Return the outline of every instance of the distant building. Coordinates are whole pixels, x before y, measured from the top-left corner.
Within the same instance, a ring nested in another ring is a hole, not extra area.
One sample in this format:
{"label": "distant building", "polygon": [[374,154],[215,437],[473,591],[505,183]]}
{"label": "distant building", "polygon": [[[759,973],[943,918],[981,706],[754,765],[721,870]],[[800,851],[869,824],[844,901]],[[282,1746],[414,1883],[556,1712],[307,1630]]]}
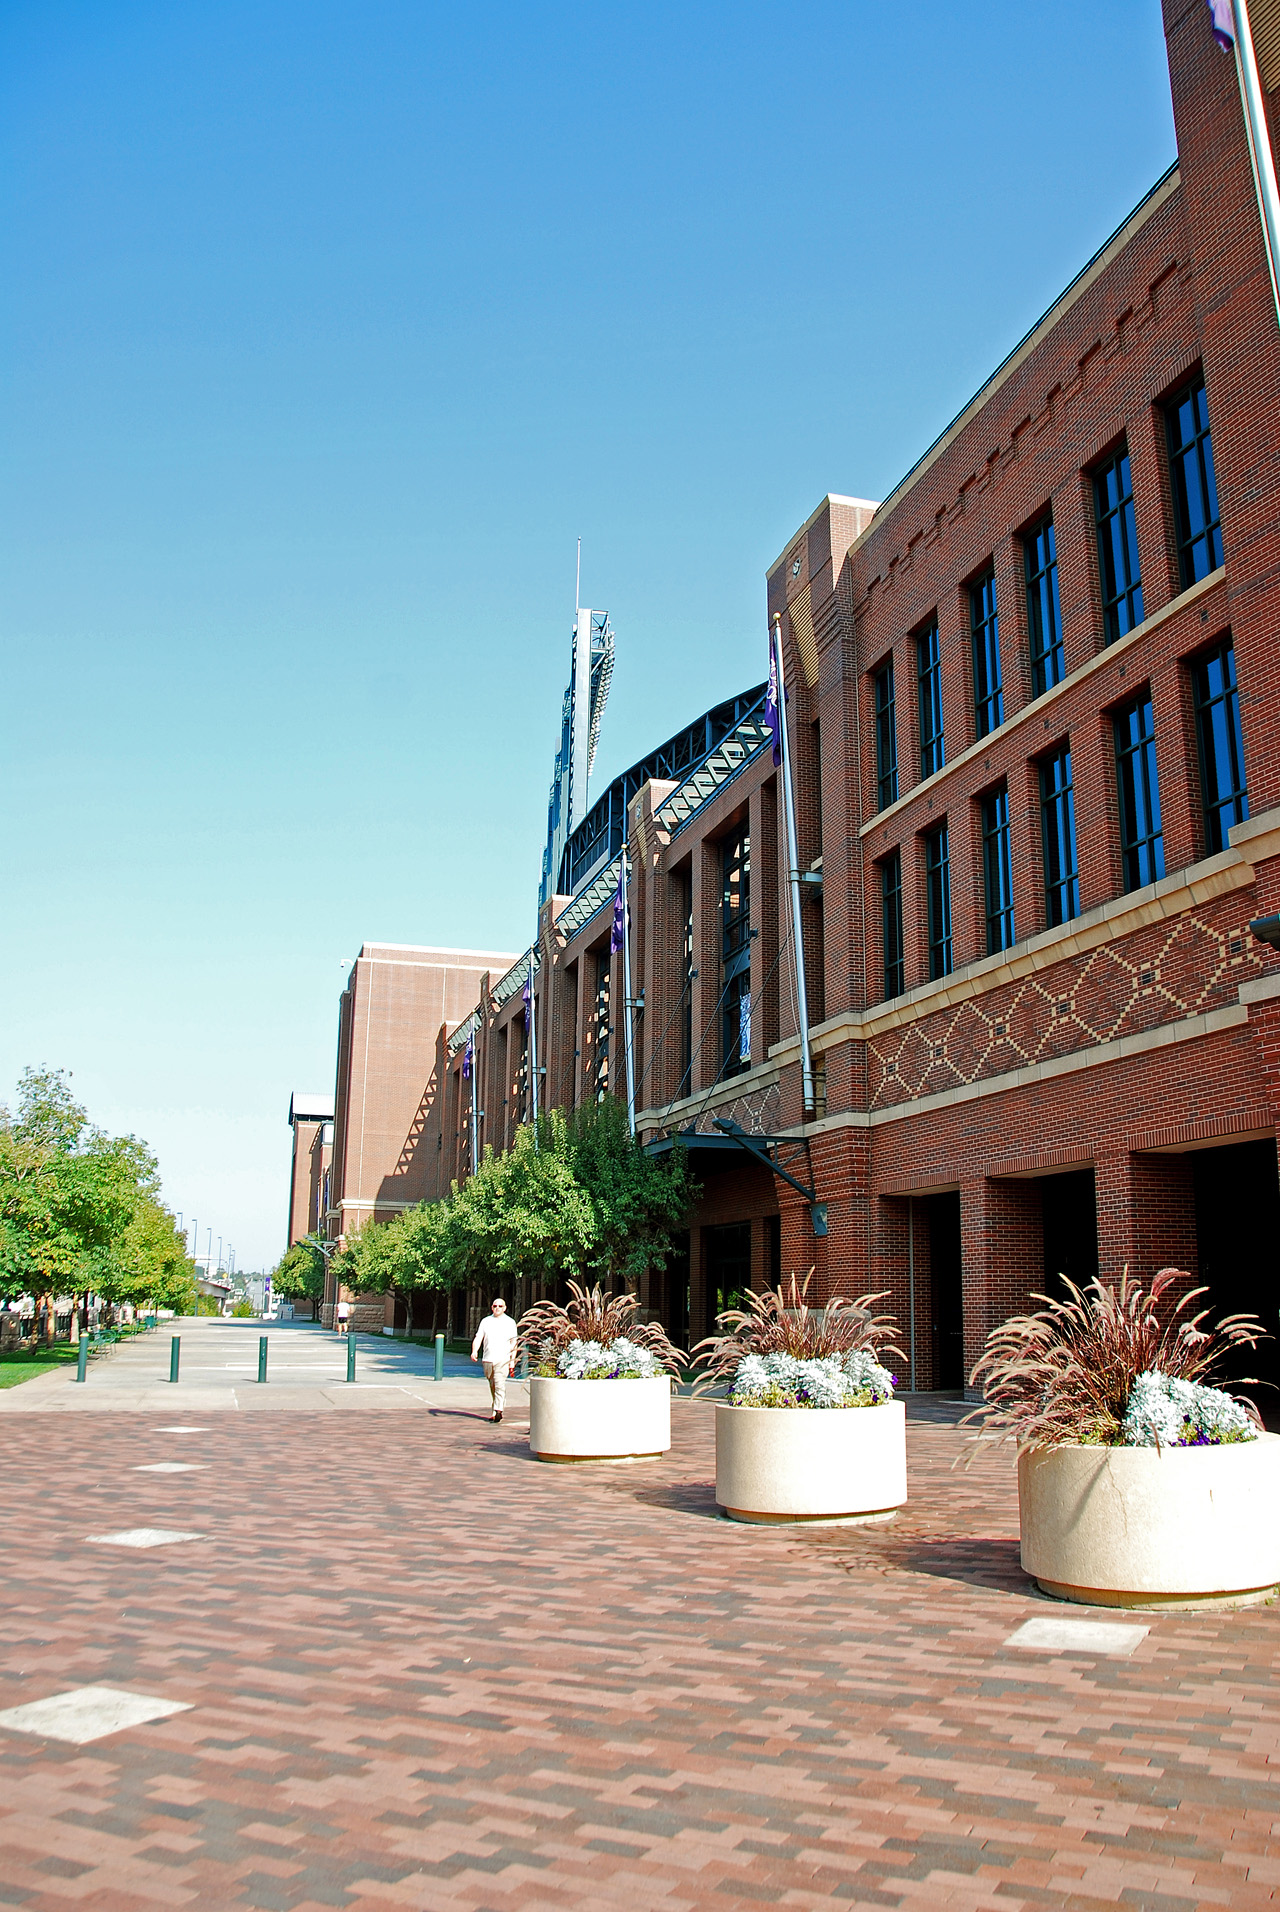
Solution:
{"label": "distant building", "polygon": [[328,1202],[328,1186],[333,1147],[334,1098],[332,1094],[312,1093],[295,1090],[290,1100],[288,1120],[293,1133],[293,1141],[287,1246],[323,1228]]}
{"label": "distant building", "polygon": [[[366,943],[353,966],[340,1002],[333,1148],[325,1210],[325,1230],[336,1245],[371,1218],[387,1219],[436,1192],[437,1164],[428,1160],[428,1123],[436,1084],[441,1078],[444,1037],[474,1005],[488,975],[502,975],[513,963],[509,954]],[[356,1324],[368,1328],[395,1323],[391,1299],[360,1304]],[[321,1319],[331,1323],[334,1294],[327,1291]]]}

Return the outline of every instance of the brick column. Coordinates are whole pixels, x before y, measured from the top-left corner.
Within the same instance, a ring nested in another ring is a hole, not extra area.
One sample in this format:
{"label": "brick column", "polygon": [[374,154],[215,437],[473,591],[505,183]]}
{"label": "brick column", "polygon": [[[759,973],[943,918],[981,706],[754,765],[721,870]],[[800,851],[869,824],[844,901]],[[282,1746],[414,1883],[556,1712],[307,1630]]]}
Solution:
{"label": "brick column", "polygon": [[1100,1278],[1110,1282],[1117,1280],[1125,1268],[1145,1287],[1160,1268],[1173,1265],[1195,1273],[1198,1261],[1192,1168],[1184,1157],[1133,1154],[1123,1151],[1096,1157],[1095,1174]]}
{"label": "brick column", "polygon": [[989,1333],[1012,1314],[1026,1311],[1033,1305],[1029,1297],[1043,1284],[1043,1238],[1039,1192],[1033,1182],[983,1178],[961,1185],[961,1239],[965,1380],[981,1355]]}

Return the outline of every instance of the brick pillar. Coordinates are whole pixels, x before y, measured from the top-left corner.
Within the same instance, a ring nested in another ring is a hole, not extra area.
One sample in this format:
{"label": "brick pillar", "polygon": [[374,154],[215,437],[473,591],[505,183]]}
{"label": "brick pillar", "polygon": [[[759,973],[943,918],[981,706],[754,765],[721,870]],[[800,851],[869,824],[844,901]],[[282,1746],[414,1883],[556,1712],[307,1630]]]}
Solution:
{"label": "brick pillar", "polygon": [[984,1178],[961,1185],[961,1240],[965,1379],[980,1357],[990,1332],[1011,1315],[1031,1309],[1031,1294],[1043,1286],[1043,1234],[1039,1191],[1034,1182]]}
{"label": "brick pillar", "polygon": [[1110,1282],[1116,1280],[1127,1265],[1131,1275],[1146,1286],[1154,1273],[1164,1266],[1176,1266],[1194,1273],[1198,1262],[1192,1166],[1181,1156],[1136,1155],[1125,1151],[1096,1158],[1095,1169],[1100,1277]]}
{"label": "brick pillar", "polygon": [[816,1268],[812,1294],[821,1303],[837,1292],[851,1299],[870,1290],[872,1283],[870,1252],[871,1215],[868,1194],[869,1133],[866,1129],[846,1128],[814,1137],[810,1148],[816,1199],[827,1206],[827,1236],[813,1237],[810,1219],[811,1262]]}
{"label": "brick pillar", "polygon": [[[870,1270],[871,1292],[887,1291],[886,1299],[876,1305],[876,1313],[891,1313],[897,1321],[899,1329],[897,1340],[904,1353],[910,1357],[909,1332],[910,1302],[908,1244],[908,1202],[903,1197],[881,1197],[876,1202],[872,1218],[873,1236]],[[923,1291],[923,1309],[920,1276],[921,1215],[917,1204],[915,1236],[917,1331],[917,1370],[920,1366],[919,1355],[928,1348],[927,1282]],[[910,1368],[906,1367],[898,1376],[903,1389],[911,1387]],[[918,1372],[917,1385],[928,1386],[927,1380],[921,1380]]]}

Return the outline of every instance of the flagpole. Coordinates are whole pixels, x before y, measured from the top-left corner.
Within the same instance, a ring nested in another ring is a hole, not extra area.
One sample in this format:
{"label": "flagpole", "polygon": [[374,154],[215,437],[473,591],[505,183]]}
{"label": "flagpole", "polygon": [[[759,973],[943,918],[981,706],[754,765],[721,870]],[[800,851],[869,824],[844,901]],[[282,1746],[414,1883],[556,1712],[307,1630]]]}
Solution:
{"label": "flagpole", "polygon": [[801,1040],[803,1105],[807,1114],[815,1110],[814,1084],[805,976],[801,906],[801,874],[798,864],[797,830],[786,709],[786,698],[780,614],[775,613],[772,641],[777,681],[777,711],[786,827],[796,975],[799,1030]]}
{"label": "flagpole", "polygon": [[1262,225],[1264,244],[1277,318],[1280,323],[1280,198],[1248,11],[1247,0],[1231,0],[1236,66],[1256,196]]}
{"label": "flagpole", "polygon": [[530,1098],[531,1118],[535,1133],[535,1148],[537,1144],[537,1125],[539,1109],[536,1025],[535,962],[537,940],[531,948],[529,958],[529,1038],[528,1047],[530,1066]]}
{"label": "flagpole", "polygon": [[478,1058],[478,1024],[471,1043],[471,1170],[473,1177],[478,1171],[478,1107],[477,1098]]}
{"label": "flagpole", "polygon": [[633,1042],[633,1024],[634,1006],[632,988],[629,924],[629,858],[627,845],[624,841],[622,852],[622,910],[624,986],[624,1041],[629,1129],[633,1138],[636,1131],[636,1097]]}

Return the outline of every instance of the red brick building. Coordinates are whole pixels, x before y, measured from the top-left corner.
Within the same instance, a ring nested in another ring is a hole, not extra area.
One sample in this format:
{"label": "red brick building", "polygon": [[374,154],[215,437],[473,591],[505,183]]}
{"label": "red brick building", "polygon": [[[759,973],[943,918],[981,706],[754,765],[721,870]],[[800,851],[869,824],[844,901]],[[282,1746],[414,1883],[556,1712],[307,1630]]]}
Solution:
{"label": "red brick building", "polygon": [[[686,1245],[644,1299],[695,1339],[737,1289],[813,1265],[819,1294],[887,1288],[910,1337],[916,1386],[960,1386],[992,1326],[1054,1277],[1178,1263],[1203,1272],[1219,1305],[1254,1306],[1276,1322],[1280,965],[1248,924],[1280,907],[1280,346],[1232,58],[1215,45],[1204,0],[1167,0],[1165,14],[1179,159],[885,501],[826,496],[768,572],[767,607],[785,642],[817,1108],[803,1107],[785,831],[759,687],[708,715],[614,784],[570,836],[543,918],[534,1001],[542,1101],[569,1104],[621,1084],[624,982],[609,939],[623,827],[630,849],[638,1129],[656,1147],[684,1133],[704,1189]],[[482,1139],[501,1147],[529,1109],[524,959],[489,979],[418,1082],[431,1196],[469,1167],[471,1086],[460,1066],[474,1043]],[[1280,82],[1280,19],[1258,9],[1264,83]]]}
{"label": "red brick building", "polygon": [[326,1212],[329,1206],[328,1181],[332,1157],[334,1100],[332,1094],[296,1091],[291,1095],[288,1120],[293,1134],[287,1246],[324,1228]]}

